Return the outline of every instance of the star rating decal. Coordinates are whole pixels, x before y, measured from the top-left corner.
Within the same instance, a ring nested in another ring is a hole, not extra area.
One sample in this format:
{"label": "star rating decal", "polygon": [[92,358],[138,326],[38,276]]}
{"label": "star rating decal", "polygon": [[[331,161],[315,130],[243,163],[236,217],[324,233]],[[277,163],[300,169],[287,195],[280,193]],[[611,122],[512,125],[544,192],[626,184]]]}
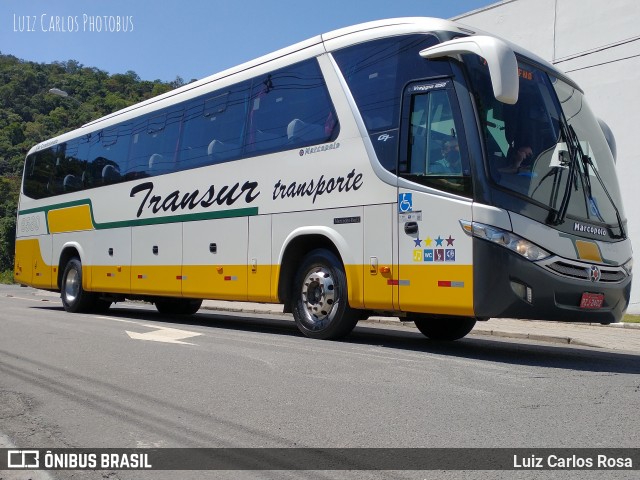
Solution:
{"label": "star rating decal", "polygon": [[432,246],[432,245],[435,240],[435,246],[444,246],[443,242],[447,241],[446,242],[446,246],[453,246],[456,239],[449,235],[448,238],[443,238],[439,235],[437,238],[433,239],[430,236],[425,239],[421,239],[418,237],[414,239],[415,247],[421,247],[423,242],[426,247]]}
{"label": "star rating decal", "polygon": [[[413,262],[431,262],[435,263],[444,262],[457,262],[455,244],[456,239],[450,234],[445,238],[440,234],[435,239],[430,236],[420,240],[419,235],[411,239],[414,241]],[[424,250],[420,249],[424,243]]]}

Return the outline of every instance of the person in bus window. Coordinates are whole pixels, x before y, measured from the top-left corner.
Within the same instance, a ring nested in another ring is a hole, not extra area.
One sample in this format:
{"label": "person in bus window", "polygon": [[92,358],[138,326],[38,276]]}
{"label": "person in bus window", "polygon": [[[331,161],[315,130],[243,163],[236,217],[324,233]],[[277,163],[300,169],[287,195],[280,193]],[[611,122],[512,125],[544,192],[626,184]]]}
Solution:
{"label": "person in bus window", "polygon": [[431,165],[430,173],[435,174],[448,174],[461,175],[462,173],[461,160],[458,142],[456,138],[452,138],[449,140],[444,142],[441,149],[442,157]]}
{"label": "person in bus window", "polygon": [[519,173],[522,171],[529,171],[532,166],[533,152],[532,147],[525,143],[517,147],[510,149],[513,152],[508,156],[510,157],[509,166],[499,169],[500,172],[505,173]]}
{"label": "person in bus window", "polygon": [[533,106],[520,101],[519,103],[513,106],[509,106],[505,105],[504,109],[505,121],[505,135],[509,146],[506,158],[506,165],[498,169],[502,173],[509,173],[516,174],[530,171],[534,160],[533,153],[535,142],[532,134],[540,128],[537,122],[537,114],[536,110]]}

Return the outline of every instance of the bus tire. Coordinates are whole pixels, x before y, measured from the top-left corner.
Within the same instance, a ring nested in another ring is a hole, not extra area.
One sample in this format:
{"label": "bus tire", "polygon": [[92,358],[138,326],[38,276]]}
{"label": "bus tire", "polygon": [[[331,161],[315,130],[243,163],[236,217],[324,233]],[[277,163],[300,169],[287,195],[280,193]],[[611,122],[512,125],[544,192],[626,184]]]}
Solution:
{"label": "bus tire", "polygon": [[85,291],[82,286],[82,266],[81,262],[77,257],[73,257],[68,262],[65,267],[62,277],[61,286],[61,296],[63,307],[67,312],[76,313],[89,312],[94,305],[95,297],[93,293]]}
{"label": "bus tire", "polygon": [[348,300],[346,276],[342,264],[335,254],[325,249],[317,249],[310,252],[303,260],[294,278],[292,290],[292,311],[297,327],[305,336],[316,339],[337,339],[348,335],[354,328],[359,318],[358,312],[349,306]]}
{"label": "bus tire", "polygon": [[443,317],[437,318],[415,317],[409,316],[408,319],[413,321],[420,332],[427,337],[433,340],[452,341],[460,339],[466,336],[473,328],[476,322],[476,318],[462,317]]}
{"label": "bus tire", "polygon": [[191,315],[196,313],[200,308],[202,303],[202,299],[160,299],[154,302],[159,313],[164,314]]}

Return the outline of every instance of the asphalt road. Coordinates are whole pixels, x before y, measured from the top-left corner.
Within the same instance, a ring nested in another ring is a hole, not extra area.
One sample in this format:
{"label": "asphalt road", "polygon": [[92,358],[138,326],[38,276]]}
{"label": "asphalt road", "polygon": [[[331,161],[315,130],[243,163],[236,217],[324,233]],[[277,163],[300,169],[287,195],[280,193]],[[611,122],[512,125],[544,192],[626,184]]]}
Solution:
{"label": "asphalt road", "polygon": [[[549,345],[523,340],[498,340],[474,336],[452,343],[431,342],[416,331],[370,326],[358,327],[347,340],[335,343],[304,338],[287,317],[204,312],[191,317],[160,316],[151,305],[130,303],[113,306],[106,315],[67,314],[56,296],[16,286],[0,286],[0,439],[22,448],[107,447],[562,447],[638,447],[640,443],[640,363],[637,355],[584,347]],[[26,478],[460,478],[637,478],[637,472],[536,472],[228,472],[104,472],[57,471],[24,478],[0,471],[0,479]]]}

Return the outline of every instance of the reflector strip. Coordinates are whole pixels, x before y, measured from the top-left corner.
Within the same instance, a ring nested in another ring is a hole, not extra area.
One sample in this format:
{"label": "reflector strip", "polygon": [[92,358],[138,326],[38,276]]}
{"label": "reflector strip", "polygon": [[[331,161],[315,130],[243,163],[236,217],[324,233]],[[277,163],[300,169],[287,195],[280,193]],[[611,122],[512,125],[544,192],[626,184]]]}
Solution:
{"label": "reflector strip", "polygon": [[438,281],[438,287],[453,288],[463,288],[464,286],[464,282],[456,281]]}
{"label": "reflector strip", "polygon": [[391,286],[395,285],[402,286],[410,286],[410,281],[408,280],[394,280],[390,279],[388,280],[387,281],[387,285],[391,285]]}

